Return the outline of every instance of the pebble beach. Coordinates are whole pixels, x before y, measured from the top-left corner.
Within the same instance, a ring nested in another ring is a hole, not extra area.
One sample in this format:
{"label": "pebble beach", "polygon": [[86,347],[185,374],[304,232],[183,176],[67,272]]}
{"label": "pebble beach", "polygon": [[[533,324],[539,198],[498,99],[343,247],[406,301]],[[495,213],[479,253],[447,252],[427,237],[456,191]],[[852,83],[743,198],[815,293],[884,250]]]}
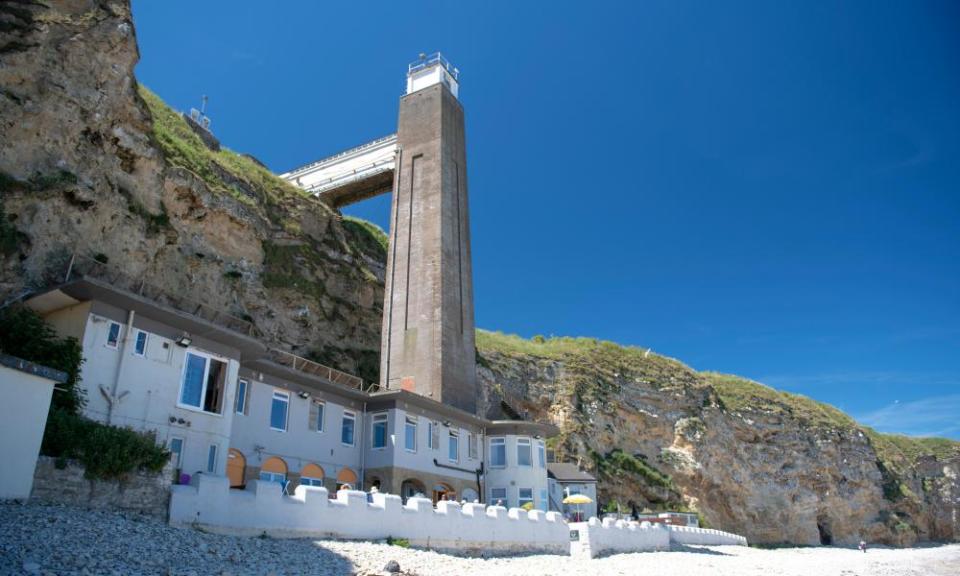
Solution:
{"label": "pebble beach", "polygon": [[644,574],[698,576],[714,575],[801,576],[955,576],[960,573],[960,544],[904,549],[871,548],[867,553],[845,548],[786,548],[771,550],[735,546],[719,547],[689,547],[676,551],[620,554],[592,560],[553,555],[542,555],[508,558],[468,558],[394,546],[386,543],[300,539],[245,538],[211,534],[188,528],[175,528],[152,516],[33,503],[25,504],[0,502],[0,575],[295,575],[379,575],[390,560],[398,563],[402,574],[451,576],[468,574],[533,576],[546,575],[611,575]]}

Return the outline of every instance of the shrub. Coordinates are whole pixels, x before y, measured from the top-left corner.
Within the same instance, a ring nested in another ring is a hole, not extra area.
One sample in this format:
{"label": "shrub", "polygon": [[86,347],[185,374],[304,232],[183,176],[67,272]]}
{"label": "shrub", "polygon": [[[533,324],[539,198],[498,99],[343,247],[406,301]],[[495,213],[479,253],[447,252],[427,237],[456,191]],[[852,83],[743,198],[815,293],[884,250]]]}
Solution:
{"label": "shrub", "polygon": [[386,540],[386,544],[405,548],[410,548],[410,543],[408,539],[400,538],[393,538],[392,536],[388,536]]}
{"label": "shrub", "polygon": [[242,272],[241,272],[237,270],[230,270],[226,272],[225,271],[224,276],[229,279],[239,279],[243,277]]}
{"label": "shrub", "polygon": [[86,477],[101,479],[121,479],[136,471],[159,472],[169,459],[170,452],[157,444],[153,433],[141,433],[130,429],[102,424],[63,410],[54,409],[49,415],[41,450],[43,454],[60,459],[68,458],[77,460],[84,465]]}
{"label": "shrub", "polygon": [[68,377],[66,384],[56,386],[53,396],[51,408],[64,410],[70,413],[76,413],[85,403],[82,391],[78,385],[80,378],[80,367],[83,361],[81,346],[75,338],[58,338],[53,330],[40,316],[30,309],[22,306],[14,306],[0,311],[0,352],[65,372]]}

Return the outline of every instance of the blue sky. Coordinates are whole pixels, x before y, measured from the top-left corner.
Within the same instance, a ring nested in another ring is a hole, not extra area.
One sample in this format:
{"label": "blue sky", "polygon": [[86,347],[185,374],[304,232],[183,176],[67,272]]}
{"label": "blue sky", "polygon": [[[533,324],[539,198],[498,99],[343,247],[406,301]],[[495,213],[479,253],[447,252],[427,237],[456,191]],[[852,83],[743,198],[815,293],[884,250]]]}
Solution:
{"label": "blue sky", "polygon": [[[834,404],[882,430],[960,437],[960,5],[953,1],[559,2],[284,2],[266,10],[262,2],[133,1],[141,54],[137,77],[178,109],[188,109],[207,93],[214,131],[228,147],[254,154],[278,173],[394,131],[406,66],[419,52],[443,51],[462,72],[461,96],[466,112],[477,324],[522,335],[587,335],[647,347],[701,369],[735,373]],[[387,225],[388,196],[346,210]]]}

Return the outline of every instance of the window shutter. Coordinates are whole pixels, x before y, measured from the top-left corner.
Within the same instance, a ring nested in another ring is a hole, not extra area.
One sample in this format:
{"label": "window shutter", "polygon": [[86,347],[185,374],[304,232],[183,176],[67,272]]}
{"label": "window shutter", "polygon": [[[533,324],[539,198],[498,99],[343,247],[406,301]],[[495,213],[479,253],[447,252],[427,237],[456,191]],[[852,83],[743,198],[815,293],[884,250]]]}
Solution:
{"label": "window shutter", "polygon": [[318,417],[318,407],[317,402],[313,401],[310,403],[309,420],[309,429],[312,431],[317,431]]}
{"label": "window shutter", "polygon": [[431,441],[433,450],[437,450],[439,446],[439,428],[438,423],[434,422],[432,428],[432,437]]}

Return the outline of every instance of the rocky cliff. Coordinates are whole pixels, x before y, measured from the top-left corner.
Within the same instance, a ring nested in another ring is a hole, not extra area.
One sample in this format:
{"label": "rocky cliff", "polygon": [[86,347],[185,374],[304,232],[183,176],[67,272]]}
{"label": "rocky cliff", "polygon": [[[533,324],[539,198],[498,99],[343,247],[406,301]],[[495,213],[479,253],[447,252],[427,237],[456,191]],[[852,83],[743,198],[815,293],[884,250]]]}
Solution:
{"label": "rocky cliff", "polygon": [[[238,317],[271,343],[376,381],[377,377],[386,236],[366,223],[352,221],[282,182],[251,157],[209,145],[182,117],[137,83],[132,72],[138,55],[129,5],[124,1],[65,0],[51,3],[0,0],[0,305],[59,280],[71,260],[114,270],[162,293],[188,298]],[[491,416],[527,416],[553,420],[563,432],[551,445],[559,458],[580,462],[599,476],[601,500],[639,509],[687,508],[698,511],[711,525],[745,534],[754,542],[851,543],[861,538],[904,545],[920,540],[956,540],[960,531],[960,450],[957,443],[880,435],[862,427],[835,409],[734,377],[699,373],[675,361],[643,350],[587,339],[521,339],[480,331],[478,361],[484,405]]]}

